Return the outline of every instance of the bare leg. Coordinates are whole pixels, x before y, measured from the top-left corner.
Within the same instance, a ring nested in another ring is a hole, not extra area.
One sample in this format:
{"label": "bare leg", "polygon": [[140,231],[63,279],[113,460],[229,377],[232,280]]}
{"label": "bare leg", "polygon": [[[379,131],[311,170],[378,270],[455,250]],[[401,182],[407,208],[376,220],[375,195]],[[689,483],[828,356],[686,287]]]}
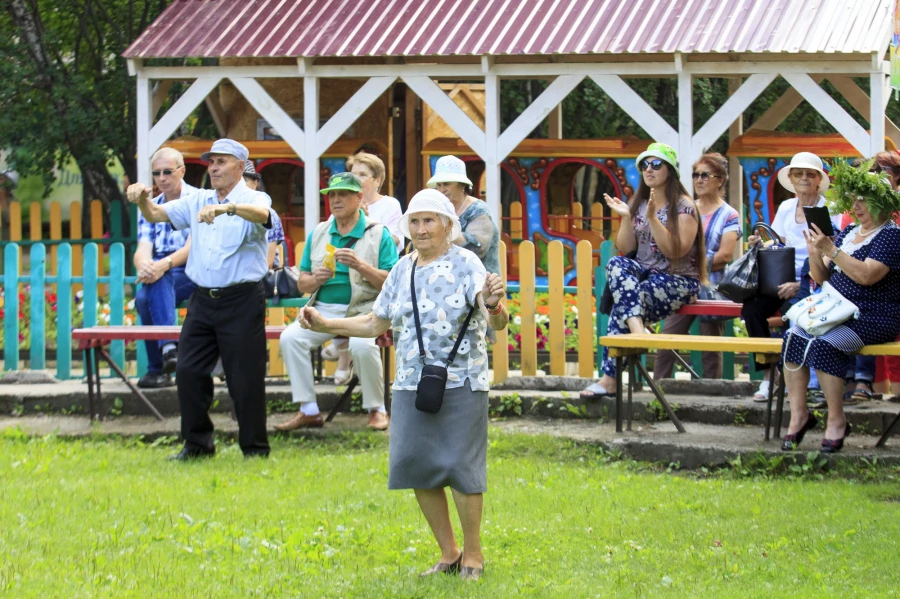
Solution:
{"label": "bare leg", "polygon": [[644,333],[644,326],[643,319],[637,316],[633,316],[626,320],[626,324],[628,325],[629,329],[632,334],[640,334]]}
{"label": "bare leg", "polygon": [[464,547],[463,559],[461,565],[467,567],[482,568],[484,561],[480,537],[480,529],[483,511],[483,494],[467,494],[452,490],[453,497],[460,519],[463,531]]}
{"label": "bare leg", "polygon": [[455,562],[460,557],[460,550],[456,541],[449,515],[449,510],[445,489],[414,489],[420,509],[424,515],[441,549],[441,562],[448,564]]}
{"label": "bare leg", "polygon": [[809,417],[806,397],[810,376],[809,368],[805,366],[798,368],[798,364],[785,363],[783,373],[791,407],[788,434],[796,434],[803,428]]}
{"label": "bare leg", "polygon": [[843,410],[843,393],[844,383],[843,379],[817,370],[818,375],[821,387],[828,405],[828,418],[825,435],[825,439],[843,439],[847,420]]}

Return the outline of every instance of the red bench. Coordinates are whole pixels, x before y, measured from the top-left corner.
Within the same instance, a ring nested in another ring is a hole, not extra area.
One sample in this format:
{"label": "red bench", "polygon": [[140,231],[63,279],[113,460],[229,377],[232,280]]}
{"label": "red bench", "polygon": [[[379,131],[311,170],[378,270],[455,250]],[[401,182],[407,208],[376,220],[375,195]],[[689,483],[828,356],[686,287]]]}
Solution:
{"label": "red bench", "polygon": [[[90,418],[102,420],[102,411],[99,366],[100,357],[104,359],[123,382],[129,387],[133,394],[143,401],[159,421],[165,419],[139,388],[134,385],[109,355],[105,347],[113,340],[132,341],[146,341],[176,339],[180,338],[181,326],[138,326],[103,326],[75,329],[72,334],[72,339],[78,341],[78,348],[84,351],[85,368],[87,372],[89,410]],[[390,353],[389,349],[392,345],[392,334],[390,330],[377,339],[376,344],[383,349],[383,367],[386,408],[390,403]],[[331,421],[344,404],[349,401],[355,388],[359,383],[358,377],[354,375],[340,399],[328,415],[325,421]],[[266,340],[278,340],[286,326],[266,326]]]}
{"label": "red bench", "polygon": [[685,305],[675,313],[680,314],[703,316],[722,316],[726,317],[739,318],[741,315],[742,304],[729,301],[703,300],[698,300],[694,303]]}

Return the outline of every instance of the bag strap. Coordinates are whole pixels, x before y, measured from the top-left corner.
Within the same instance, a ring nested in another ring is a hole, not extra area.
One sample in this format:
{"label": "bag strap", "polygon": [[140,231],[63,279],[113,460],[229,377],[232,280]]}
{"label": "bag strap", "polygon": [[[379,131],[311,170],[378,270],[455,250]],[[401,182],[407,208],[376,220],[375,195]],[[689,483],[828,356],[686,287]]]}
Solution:
{"label": "bag strap", "polygon": [[[341,249],[352,249],[361,238],[354,238],[347,242]],[[366,226],[363,232],[363,237],[371,229],[378,223],[373,223]]]}
{"label": "bag strap", "polygon": [[[420,318],[417,303],[417,297],[415,287],[415,273],[418,258],[415,258],[412,263],[410,278],[410,288],[413,311],[420,357],[424,364],[426,355],[421,329]],[[475,310],[477,306],[473,306],[470,310],[459,332],[455,343],[448,357],[447,362],[448,365],[453,362],[463,339]]]}
{"label": "bag strap", "polygon": [[769,225],[761,221],[755,223],[752,229],[753,232],[763,231],[768,234],[771,239],[781,245],[786,245],[784,241],[773,228]]}

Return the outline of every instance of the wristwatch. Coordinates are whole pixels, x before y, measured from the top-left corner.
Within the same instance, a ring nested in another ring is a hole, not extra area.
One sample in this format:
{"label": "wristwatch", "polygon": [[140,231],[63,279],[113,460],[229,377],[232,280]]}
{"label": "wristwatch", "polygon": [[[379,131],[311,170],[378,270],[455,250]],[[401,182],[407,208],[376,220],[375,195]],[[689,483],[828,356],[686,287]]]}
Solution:
{"label": "wristwatch", "polygon": [[173,262],[171,258],[169,257],[164,258],[166,259],[168,266],[168,270],[171,270],[173,267]]}
{"label": "wristwatch", "polygon": [[227,212],[225,212],[229,215],[234,215],[236,212],[236,205],[230,202],[227,202],[227,207],[228,205]]}

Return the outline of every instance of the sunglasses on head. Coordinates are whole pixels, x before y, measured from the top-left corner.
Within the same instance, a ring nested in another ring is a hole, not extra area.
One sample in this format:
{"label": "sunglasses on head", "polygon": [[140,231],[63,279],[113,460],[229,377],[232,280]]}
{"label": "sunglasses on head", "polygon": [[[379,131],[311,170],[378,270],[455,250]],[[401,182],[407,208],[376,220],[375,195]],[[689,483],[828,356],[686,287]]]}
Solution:
{"label": "sunglasses on head", "polygon": [[171,176],[177,169],[182,167],[178,167],[175,169],[167,169],[150,171],[153,177],[158,177],[162,175],[167,176]]}
{"label": "sunglasses on head", "polygon": [[695,180],[699,179],[704,182],[709,180],[711,178],[719,178],[719,176],[712,174],[708,172],[692,172],[692,179]]}
{"label": "sunglasses on head", "polygon": [[649,167],[656,171],[660,170],[665,162],[660,159],[645,159],[640,162],[639,166],[641,171],[645,171]]}

